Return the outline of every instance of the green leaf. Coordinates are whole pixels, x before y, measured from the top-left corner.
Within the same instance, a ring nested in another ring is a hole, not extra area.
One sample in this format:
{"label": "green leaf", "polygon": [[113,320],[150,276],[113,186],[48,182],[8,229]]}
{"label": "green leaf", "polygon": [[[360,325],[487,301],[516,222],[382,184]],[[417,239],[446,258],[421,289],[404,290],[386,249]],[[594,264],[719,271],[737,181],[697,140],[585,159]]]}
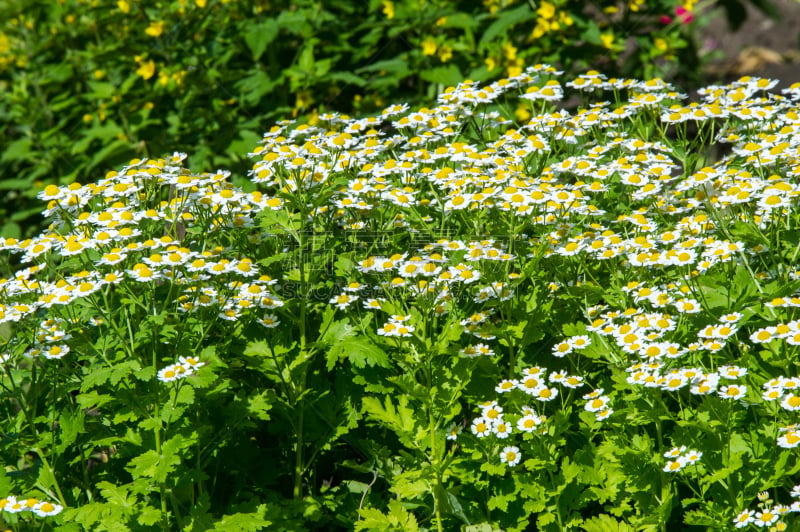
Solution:
{"label": "green leaf", "polygon": [[298,67],[306,74],[310,74],[314,72],[314,65],[315,61],[314,52],[314,47],[317,41],[316,39],[312,39],[304,44],[305,45],[301,51],[297,63]]}
{"label": "green leaf", "polygon": [[86,392],[96,387],[109,383],[114,387],[125,377],[141,370],[141,365],[138,361],[130,360],[125,362],[121,362],[109,367],[102,368],[92,367],[90,372],[83,377],[81,384],[81,392]]}
{"label": "green leaf", "polygon": [[420,78],[426,81],[447,86],[456,86],[464,79],[462,73],[456,65],[452,64],[448,65],[424,70],[420,73]]}
{"label": "green leaf", "polygon": [[150,526],[154,525],[160,521],[162,517],[161,510],[149,505],[142,508],[137,509],[137,522],[144,526]]}
{"label": "green leaf", "polygon": [[95,126],[87,130],[83,138],[72,144],[71,149],[71,154],[78,154],[85,153],[88,149],[91,143],[95,140],[99,140],[104,143],[109,142],[120,135],[124,135],[123,129],[111,121],[109,121],[103,124]]}
{"label": "green leaf", "polygon": [[247,409],[250,414],[258,419],[266,421],[270,419],[269,411],[272,407],[272,405],[267,398],[269,394],[266,390],[259,393],[248,398],[248,404]]}
{"label": "green leaf", "polygon": [[253,60],[258,61],[266,49],[268,45],[272,43],[279,34],[280,26],[277,20],[271,18],[262,21],[260,24],[249,24],[244,37],[245,42],[252,54]]}
{"label": "green leaf", "polygon": [[488,523],[480,523],[482,524],[469,525],[462,528],[462,532],[502,532],[502,529],[496,527]]}
{"label": "green leaf", "polygon": [[81,409],[72,413],[66,411],[62,411],[58,423],[60,434],[60,441],[58,447],[62,451],[75,442],[79,434],[85,432],[84,422],[85,414]]}
{"label": "green leaf", "polygon": [[0,181],[0,190],[23,190],[27,189],[31,187],[31,180],[22,178],[7,178]]}
{"label": "green leaf", "polygon": [[107,100],[113,97],[117,89],[113,83],[101,81],[90,81],[87,83],[90,90],[85,96],[92,99]]}
{"label": "green leaf", "polygon": [[461,504],[453,490],[447,490],[442,488],[441,485],[436,485],[440,491],[439,500],[441,504],[442,512],[446,514],[453,515],[459,518],[464,524],[469,525],[470,523],[465,513]]}
{"label": "green leaf", "polygon": [[489,42],[490,42],[502,33],[504,33],[513,25],[522,23],[530,19],[535,18],[536,14],[532,12],[528,4],[524,4],[509,11],[502,12],[496,21],[491,24],[482,35],[478,45],[482,49],[486,49]]}
{"label": "green leaf", "polygon": [[490,497],[488,501],[488,506],[489,510],[499,510],[502,512],[506,512],[510,503],[518,499],[517,493],[510,492],[512,493],[501,493],[495,494]]}
{"label": "green leaf", "polygon": [[626,523],[618,521],[609,515],[605,514],[601,514],[601,515],[593,517],[584,521],[582,525],[584,532],[633,532],[633,528],[629,527]]}
{"label": "green leaf", "polygon": [[416,532],[419,530],[419,525],[414,515],[404,508],[400,502],[396,500],[389,501],[389,512],[385,514],[379,510],[367,508],[357,510],[362,519],[355,522],[355,531],[393,531]]}
{"label": "green leaf", "polygon": [[121,154],[131,151],[131,145],[127,140],[119,139],[115,139],[106,143],[99,150],[95,151],[93,156],[87,165],[87,171],[92,170],[98,167],[107,165],[107,162],[118,157]]}
{"label": "green leaf", "polygon": [[245,154],[251,151],[255,145],[256,146],[262,137],[254,131],[246,130],[239,130],[239,138],[232,140],[227,149],[228,153],[234,153]]}
{"label": "green leaf", "polygon": [[181,463],[181,459],[177,452],[182,448],[191,445],[191,441],[179,435],[177,435],[162,444],[160,456],[155,450],[150,450],[130,460],[126,468],[134,477],[142,477],[151,478],[157,482],[166,482],[167,478],[176,468]]}
{"label": "green leaf", "polygon": [[252,72],[249,76],[244,77],[237,82],[235,86],[242,93],[242,97],[245,103],[252,105],[257,104],[266,95],[270,93],[283,82],[283,75],[276,77],[272,77],[264,71],[257,70]]}
{"label": "green leaf", "polygon": [[169,398],[162,407],[161,414],[161,418],[164,422],[169,423],[176,420],[181,417],[188,407],[194,403],[195,397],[194,387],[189,386],[180,386],[177,390],[177,396],[175,396],[176,391],[172,391]]}
{"label": "green leaf", "polygon": [[95,502],[82,505],[76,508],[68,508],[64,510],[63,515],[64,519],[78,523],[84,526],[85,530],[90,530],[94,529],[93,525],[101,520],[104,514],[108,514],[108,509],[110,505],[103,503]]}
{"label": "green leaf", "polygon": [[468,30],[477,28],[479,23],[478,19],[466,13],[457,13],[447,16],[441,27],[444,28],[457,28],[465,30]]}
{"label": "green leaf", "polygon": [[376,73],[375,77],[369,80],[370,86],[376,88],[384,88],[398,85],[400,80],[410,75],[411,71],[407,62],[401,58],[374,62],[360,68],[355,71],[357,74],[372,73]]}
{"label": "green leaf", "polygon": [[257,507],[257,511],[252,513],[237,513],[230,515],[225,515],[220,521],[216,522],[213,531],[226,532],[256,532],[264,530],[271,526],[272,522],[265,519],[267,506],[262,504]]}
{"label": "green leaf", "polygon": [[401,395],[398,400],[397,406],[392,402],[392,398],[388,396],[384,398],[383,404],[377,397],[364,397],[362,400],[362,407],[364,412],[375,422],[389,428],[399,436],[401,443],[411,448],[415,448],[413,439],[416,431],[416,414],[414,410],[408,407],[408,399],[406,395]]}
{"label": "green leaf", "polygon": [[100,494],[110,503],[123,508],[130,508],[136,505],[137,501],[136,496],[130,493],[130,486],[128,485],[117,486],[107,481],[102,481],[97,483],[97,487],[100,491]]}
{"label": "green leaf", "polygon": [[22,138],[7,144],[0,159],[0,162],[8,162],[18,160],[27,159],[32,153],[32,140],[28,138]]}
{"label": "green leaf", "polygon": [[358,87],[362,87],[367,84],[367,80],[362,77],[355,74],[351,72],[343,71],[335,71],[337,72],[332,72],[327,75],[326,79],[333,81],[342,82],[348,85],[353,85]]}
{"label": "green leaf", "polygon": [[556,521],[554,512],[543,512],[538,515],[537,520],[537,525],[542,529],[546,529],[547,526]]}
{"label": "green leaf", "polygon": [[375,366],[387,368],[391,366],[388,355],[379,347],[365,337],[361,337],[357,339],[349,339],[333,345],[329,348],[326,358],[327,363],[326,366],[329,371],[332,370],[338,360],[346,358],[356,367],[362,369],[368,366],[373,367]]}

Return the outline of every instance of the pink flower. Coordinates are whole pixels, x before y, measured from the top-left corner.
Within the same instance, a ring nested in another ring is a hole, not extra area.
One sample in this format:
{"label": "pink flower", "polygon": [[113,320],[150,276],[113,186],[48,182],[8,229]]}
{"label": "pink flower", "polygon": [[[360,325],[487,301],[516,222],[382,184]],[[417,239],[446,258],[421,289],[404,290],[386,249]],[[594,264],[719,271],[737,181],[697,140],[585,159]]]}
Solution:
{"label": "pink flower", "polygon": [[677,6],[675,10],[676,16],[680,19],[683,24],[687,24],[693,21],[693,14],[689,10],[682,6]]}
{"label": "pink flower", "polygon": [[[681,5],[675,8],[675,14],[678,21],[682,24],[687,24],[693,21],[694,17],[690,10],[685,7]],[[673,23],[673,18],[668,15],[661,15],[658,21],[665,25]]]}

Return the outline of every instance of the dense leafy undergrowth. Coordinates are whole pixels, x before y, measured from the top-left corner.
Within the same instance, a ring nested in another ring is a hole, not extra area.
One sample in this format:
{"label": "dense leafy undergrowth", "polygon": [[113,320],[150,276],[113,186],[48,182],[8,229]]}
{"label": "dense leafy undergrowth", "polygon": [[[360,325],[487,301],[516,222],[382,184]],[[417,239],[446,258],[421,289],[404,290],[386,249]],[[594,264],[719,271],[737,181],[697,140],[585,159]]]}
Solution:
{"label": "dense leafy undergrowth", "polygon": [[[2,519],[17,530],[312,530],[632,530],[719,529],[754,526],[784,530],[796,523],[800,393],[798,259],[799,87],[770,93],[775,81],[747,78],[702,90],[695,104],[664,82],[609,79],[594,71],[570,80],[544,64],[484,87],[467,81],[442,93],[434,107],[414,110],[398,104],[363,120],[327,113],[316,127],[281,121],[254,150],[250,179],[232,178],[227,171],[196,174],[183,166],[183,153],[156,160],[137,160],[93,183],[47,187],[40,195],[52,224],[34,239],[1,241],[16,272],[0,284],[4,334],[2,388]],[[513,113],[522,102],[529,116]]]}

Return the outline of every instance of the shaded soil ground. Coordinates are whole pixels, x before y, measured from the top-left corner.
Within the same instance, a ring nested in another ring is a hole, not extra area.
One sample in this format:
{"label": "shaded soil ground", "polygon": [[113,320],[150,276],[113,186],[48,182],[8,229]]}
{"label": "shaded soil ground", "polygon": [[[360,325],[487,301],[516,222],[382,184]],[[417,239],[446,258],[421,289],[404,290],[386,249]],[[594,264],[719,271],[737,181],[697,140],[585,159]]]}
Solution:
{"label": "shaded soil ground", "polygon": [[744,24],[736,31],[732,32],[722,11],[712,12],[709,26],[703,31],[704,41],[703,45],[712,50],[716,58],[709,64],[706,74],[708,83],[733,80],[745,75],[764,77],[780,80],[779,87],[787,87],[793,83],[800,82],[800,0],[771,0],[778,13],[777,18],[771,18],[748,4],[748,17]]}

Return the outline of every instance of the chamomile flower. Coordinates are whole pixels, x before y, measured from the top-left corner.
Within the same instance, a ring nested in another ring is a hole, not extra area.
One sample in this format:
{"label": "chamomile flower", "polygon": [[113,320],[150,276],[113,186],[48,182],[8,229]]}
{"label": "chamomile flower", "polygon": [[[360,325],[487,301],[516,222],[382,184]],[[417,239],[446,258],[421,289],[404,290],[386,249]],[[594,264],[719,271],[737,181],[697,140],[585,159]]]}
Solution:
{"label": "chamomile flower", "polygon": [[505,439],[509,437],[512,432],[512,428],[510,424],[504,421],[500,420],[493,424],[492,431],[495,436],[500,439]]}
{"label": "chamomile flower", "polygon": [[794,448],[800,445],[800,431],[792,429],[780,429],[784,432],[777,439],[777,443],[779,447],[786,448]]}
{"label": "chamomile flower", "polygon": [[745,509],[736,516],[733,521],[735,528],[742,528],[746,527],[753,522],[755,514],[754,510]]}
{"label": "chamomile flower", "polygon": [[45,517],[55,515],[60,513],[64,509],[61,505],[44,501],[39,501],[32,509],[33,513],[40,517]]}
{"label": "chamomile flower", "polygon": [[601,396],[595,397],[588,400],[584,407],[586,411],[593,412],[598,412],[607,408],[608,404],[610,400],[608,396],[602,395]]}
{"label": "chamomile flower", "polygon": [[518,387],[518,381],[511,379],[506,379],[497,384],[494,390],[498,393],[507,393],[513,390]]}
{"label": "chamomile flower", "polygon": [[745,385],[729,385],[720,387],[718,394],[721,397],[727,399],[741,399],[746,396],[747,388]]}
{"label": "chamomile flower", "polygon": [[772,509],[765,509],[762,511],[756,512],[752,520],[752,524],[758,527],[767,527],[773,524],[778,520],[780,516],[777,512]]}
{"label": "chamomile flower", "polygon": [[173,364],[175,365],[170,365],[159,370],[157,376],[158,379],[163,382],[172,382],[180,379],[185,377],[186,372],[186,368],[180,364]]}
{"label": "chamomile flower", "polygon": [[277,316],[273,314],[268,314],[258,319],[258,323],[267,328],[275,328],[281,323]]}
{"label": "chamomile flower", "polygon": [[525,415],[518,420],[516,426],[519,431],[526,432],[533,432],[543,423],[543,419],[539,416],[534,413],[530,413]]}
{"label": "chamomile flower", "polygon": [[669,461],[664,465],[663,470],[664,472],[673,473],[677,472],[681,470],[685,467],[686,463],[681,457]]}
{"label": "chamomile flower", "polygon": [[461,434],[463,428],[461,424],[452,423],[447,432],[446,439],[453,441],[457,440],[459,434]]}
{"label": "chamomile flower", "polygon": [[498,405],[496,401],[492,401],[484,403],[480,406],[482,413],[482,417],[486,418],[493,422],[497,421],[501,421],[503,418],[503,408]]}
{"label": "chamomile flower", "polygon": [[476,437],[480,438],[484,438],[492,433],[492,424],[491,420],[481,417],[474,419],[471,426],[471,431]]}
{"label": "chamomile flower", "polygon": [[505,446],[500,455],[500,460],[504,463],[510,467],[516,466],[521,460],[521,456],[519,447],[514,446]]}
{"label": "chamomile flower", "polygon": [[358,295],[353,295],[346,293],[342,293],[341,295],[335,296],[329,300],[329,303],[334,304],[338,309],[343,310],[359,299]]}

